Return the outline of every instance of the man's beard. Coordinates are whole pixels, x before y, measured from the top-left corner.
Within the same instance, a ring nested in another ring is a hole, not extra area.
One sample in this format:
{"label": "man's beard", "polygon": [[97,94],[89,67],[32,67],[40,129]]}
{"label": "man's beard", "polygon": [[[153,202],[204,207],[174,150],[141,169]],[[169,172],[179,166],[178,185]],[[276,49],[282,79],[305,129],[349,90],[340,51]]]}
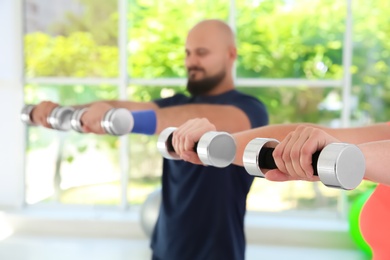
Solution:
{"label": "man's beard", "polygon": [[[188,77],[187,85],[187,89],[191,95],[195,96],[199,95],[203,95],[206,94],[218,86],[219,83],[225,78],[226,74],[226,70],[223,70],[217,74],[213,76],[202,78],[204,79],[196,80],[192,80]],[[204,71],[203,69],[199,68],[192,68],[188,71],[195,70]]]}

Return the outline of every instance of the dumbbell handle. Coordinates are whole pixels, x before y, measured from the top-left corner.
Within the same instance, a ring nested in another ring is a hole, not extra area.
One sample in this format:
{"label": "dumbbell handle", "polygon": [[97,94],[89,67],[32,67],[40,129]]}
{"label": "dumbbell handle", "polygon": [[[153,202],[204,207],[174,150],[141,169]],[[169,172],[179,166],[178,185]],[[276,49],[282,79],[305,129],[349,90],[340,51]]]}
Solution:
{"label": "dumbbell handle", "polygon": [[[168,136],[166,146],[167,144],[167,150],[170,152],[174,152],[176,153],[172,143],[173,133],[172,133]],[[196,153],[197,153],[197,149],[198,145],[199,142],[195,142],[194,146],[192,150]]]}
{"label": "dumbbell handle", "polygon": [[[260,168],[267,169],[277,169],[277,167],[275,163],[274,158],[272,154],[274,150],[274,148],[267,147],[263,147],[260,152],[259,155],[259,159],[258,164]],[[320,155],[321,151],[316,151],[312,156],[312,164],[315,176],[318,176],[317,165],[318,159]]]}
{"label": "dumbbell handle", "polygon": [[[204,165],[208,165],[217,167],[221,168],[226,167],[232,163],[235,157],[236,149],[236,145],[234,139],[229,133],[223,132],[210,131],[202,135],[198,142],[194,143],[193,151],[196,152],[200,160]],[[157,144],[157,148],[164,158],[174,160],[180,160],[180,158],[173,148],[172,142],[173,132],[178,128],[172,127],[168,127],[161,132],[158,139]]]}

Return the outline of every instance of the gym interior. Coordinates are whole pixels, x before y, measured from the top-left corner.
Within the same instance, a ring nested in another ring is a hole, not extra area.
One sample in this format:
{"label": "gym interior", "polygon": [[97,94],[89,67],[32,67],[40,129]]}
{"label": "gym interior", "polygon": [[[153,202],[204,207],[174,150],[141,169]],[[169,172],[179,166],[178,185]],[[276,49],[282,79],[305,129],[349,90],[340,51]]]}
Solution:
{"label": "gym interior", "polygon": [[[387,96],[383,94],[390,86],[389,67],[389,2],[384,0],[365,1],[339,0],[239,1],[232,0],[202,1],[55,0],[0,0],[0,114],[3,119],[0,132],[0,259],[8,260],[53,259],[138,260],[151,259],[149,241],[153,224],[157,216],[160,199],[162,158],[156,148],[157,136],[126,135],[121,137],[88,135],[24,125],[19,118],[24,104],[33,104],[47,99],[68,105],[103,99],[125,99],[144,101],[170,96],[185,89],[186,74],[183,62],[183,45],[187,30],[200,19],[211,18],[222,19],[232,27],[237,37],[239,57],[235,66],[235,83],[237,88],[262,100],[268,108],[271,123],[309,122],[334,127],[361,126],[388,120]],[[370,254],[356,223],[364,200],[375,187],[374,183],[364,181],[353,191],[327,187],[320,182],[272,182],[256,177],[247,199],[247,212],[245,217],[246,259],[370,259]]]}

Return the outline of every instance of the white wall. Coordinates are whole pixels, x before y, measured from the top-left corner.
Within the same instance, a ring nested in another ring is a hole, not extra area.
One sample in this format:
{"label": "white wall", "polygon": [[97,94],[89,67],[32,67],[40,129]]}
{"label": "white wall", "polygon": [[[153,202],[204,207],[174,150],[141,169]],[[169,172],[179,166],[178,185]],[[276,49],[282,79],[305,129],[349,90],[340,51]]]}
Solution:
{"label": "white wall", "polygon": [[22,54],[22,0],[4,0],[0,2],[0,107],[0,207],[15,208],[22,206],[24,197],[23,180],[25,144],[25,129],[23,125],[20,121],[20,111],[23,105],[23,85],[22,81],[23,77]]}

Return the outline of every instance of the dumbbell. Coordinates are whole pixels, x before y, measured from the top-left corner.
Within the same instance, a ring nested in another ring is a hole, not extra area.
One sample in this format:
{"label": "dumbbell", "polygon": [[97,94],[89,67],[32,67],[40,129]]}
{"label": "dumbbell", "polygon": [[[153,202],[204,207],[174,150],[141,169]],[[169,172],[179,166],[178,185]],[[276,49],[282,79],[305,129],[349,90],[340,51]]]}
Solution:
{"label": "dumbbell", "polygon": [[[344,143],[332,143],[312,155],[312,162],[314,175],[318,176],[323,184],[329,187],[351,190],[357,187],[363,179],[365,170],[365,159],[361,150],[355,145]],[[265,175],[268,170],[277,168],[272,153],[279,141],[274,139],[260,138],[255,138],[246,145],[243,156],[243,163],[246,170],[249,174],[258,177],[265,177]]]}
{"label": "dumbbell", "polygon": [[[235,157],[236,151],[236,144],[234,138],[229,134],[225,132],[210,131],[210,132],[205,133],[195,145],[193,149],[197,154],[199,158],[203,164],[220,168],[224,168],[232,163]],[[158,138],[157,144],[157,148],[164,158],[174,160],[180,160],[180,157],[175,153],[172,143],[173,132],[178,128],[172,127],[168,127],[161,132]]]}
{"label": "dumbbell", "polygon": [[[81,117],[87,110],[87,108],[75,109],[72,107],[61,106],[57,106],[52,110],[47,119],[47,121],[52,128],[58,130],[63,131],[67,131],[72,129],[83,134],[81,121]],[[118,136],[128,134],[132,130],[134,123],[133,117],[132,116],[127,109],[121,108],[113,108],[108,111],[104,116],[101,122],[101,126],[107,134],[114,135]],[[36,105],[25,105],[22,110],[21,115],[21,120],[25,123],[29,125],[35,125],[31,119],[31,113],[35,106]]]}
{"label": "dumbbell", "polygon": [[[51,112],[47,118],[47,123],[54,129],[62,131],[67,131],[71,129],[70,123],[70,119],[74,111],[74,108],[70,107],[62,106],[56,106]],[[21,121],[27,124],[32,126],[35,125],[32,121],[31,117],[31,113],[32,111],[35,107],[35,105],[26,105],[22,108],[21,115]]]}
{"label": "dumbbell", "polygon": [[[106,133],[111,135],[118,136],[129,134],[133,128],[134,124],[134,120],[132,115],[129,110],[122,108],[112,108],[105,114],[101,122],[101,126]],[[76,109],[72,115],[70,121],[71,128],[79,133],[83,133],[82,126],[81,118],[84,113],[89,109],[86,108],[82,108],[80,109]]]}

